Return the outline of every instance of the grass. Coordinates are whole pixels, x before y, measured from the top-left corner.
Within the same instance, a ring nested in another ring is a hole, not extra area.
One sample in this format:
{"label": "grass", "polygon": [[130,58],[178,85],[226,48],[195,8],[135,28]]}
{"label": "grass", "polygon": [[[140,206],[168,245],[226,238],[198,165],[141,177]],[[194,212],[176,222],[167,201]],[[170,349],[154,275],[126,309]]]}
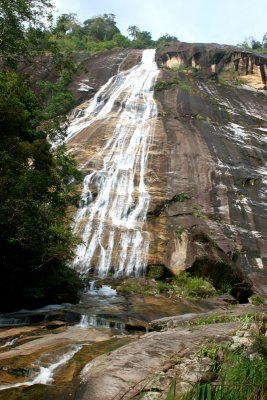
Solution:
{"label": "grass", "polygon": [[[198,357],[208,357],[214,361],[213,369],[215,374],[212,382],[200,382],[194,385],[193,388],[182,397],[183,400],[267,400],[267,377],[266,372],[267,350],[267,337],[261,334],[256,337],[253,347],[257,352],[251,359],[240,350],[231,352],[227,343],[216,344],[215,342],[203,346],[198,353]],[[169,400],[175,400],[175,397],[169,397]],[[258,347],[254,344],[261,342]]]}
{"label": "grass", "polygon": [[162,91],[168,89],[172,87],[178,86],[183,90],[189,92],[193,91],[192,90],[192,86],[187,82],[178,78],[172,78],[168,80],[159,80],[155,83],[154,87],[155,91]]}
{"label": "grass", "polygon": [[166,282],[158,281],[158,288],[160,292],[167,292],[172,297],[197,298],[204,298],[209,297],[216,294],[216,290],[210,282],[201,277],[196,277],[190,276],[190,274],[186,272],[182,272],[177,276]]}
{"label": "grass", "polygon": [[253,349],[266,359],[267,359],[267,336],[259,335],[258,334],[255,338],[253,345]]}
{"label": "grass", "polygon": [[153,265],[149,270],[146,278],[126,278],[117,289],[119,292],[126,293],[133,293],[150,295],[154,295],[160,293],[164,294],[172,298],[178,297],[189,298],[206,298],[217,294],[216,290],[210,282],[201,277],[195,277],[186,272],[182,272],[177,276],[164,280],[165,271],[163,265]]}
{"label": "grass", "polygon": [[152,265],[149,269],[146,276],[149,279],[156,279],[154,280],[162,279],[164,277],[165,273],[165,269],[163,265]]}
{"label": "grass", "polygon": [[159,293],[156,283],[151,280],[146,280],[143,278],[127,278],[129,279],[125,279],[121,286],[117,288],[118,291],[124,293],[132,293],[149,295],[153,295]]}
{"label": "grass", "polygon": [[255,295],[257,294],[253,295],[252,295],[250,299],[252,304],[255,305],[260,305],[265,303],[265,302],[264,298],[259,295]]}
{"label": "grass", "polygon": [[246,323],[253,322],[256,318],[252,315],[247,314],[245,315],[240,316],[228,315],[212,315],[194,320],[193,323],[195,325],[206,325],[220,323],[235,322],[239,322]]}

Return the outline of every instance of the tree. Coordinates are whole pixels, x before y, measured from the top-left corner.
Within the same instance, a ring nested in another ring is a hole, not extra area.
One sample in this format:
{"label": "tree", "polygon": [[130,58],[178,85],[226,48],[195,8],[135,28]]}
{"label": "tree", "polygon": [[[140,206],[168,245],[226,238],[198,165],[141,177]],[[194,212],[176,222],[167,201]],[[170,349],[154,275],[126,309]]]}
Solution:
{"label": "tree", "polygon": [[[49,0],[15,0],[11,1],[7,0],[0,0],[0,59],[12,66],[22,59],[32,56],[32,52],[34,51],[34,47],[29,45],[33,36],[33,32],[37,32],[36,41],[38,37],[43,39],[45,36],[46,26],[50,24],[52,20],[52,16],[51,12],[53,7]],[[43,51],[46,51],[45,47],[43,42]],[[49,47],[48,40],[45,44]]]}
{"label": "tree", "polygon": [[117,44],[117,46],[121,47],[126,48],[131,46],[131,43],[129,39],[123,35],[119,33],[118,33],[114,35],[112,40]]}
{"label": "tree", "polygon": [[262,46],[261,42],[256,40],[252,40],[251,44],[251,48],[255,50],[263,48],[262,47]]}
{"label": "tree", "polygon": [[85,34],[98,41],[107,41],[112,39],[114,35],[120,33],[119,29],[116,27],[115,16],[114,14],[105,14],[99,16],[88,19],[83,23],[84,27],[83,30]]}
{"label": "tree", "polygon": [[172,36],[167,33],[162,36],[158,38],[157,43],[159,43],[159,44],[163,42],[177,42],[178,40],[179,39],[175,36]]}
{"label": "tree", "polygon": [[[44,53],[49,47],[59,61],[58,49],[49,40],[42,18],[46,16],[49,21],[51,5],[49,1],[21,0],[8,1],[0,0],[0,31],[2,38],[0,45],[0,58],[9,66],[0,73],[0,239],[0,261],[1,269],[0,292],[0,307],[1,311],[19,307],[35,307],[49,302],[70,301],[77,300],[77,293],[80,283],[75,273],[67,268],[67,262],[71,259],[74,246],[77,240],[72,234],[67,216],[67,207],[77,202],[77,196],[71,181],[78,182],[82,176],[75,167],[74,160],[67,156],[63,147],[52,150],[46,136],[56,134],[64,120],[63,115],[72,104],[73,99],[69,92],[65,90],[65,85],[69,78],[71,63],[64,57],[63,69],[57,71],[59,78],[55,84],[43,84],[42,92],[46,94],[43,98],[36,95],[31,88],[32,84],[27,77],[15,71],[11,72],[10,65],[15,70],[18,62],[26,58],[29,63],[34,65],[38,59],[34,56]],[[51,55],[50,60],[56,58]]]}
{"label": "tree", "polygon": [[155,46],[155,42],[152,39],[151,33],[147,31],[139,31],[138,33],[137,31],[136,39],[132,41],[132,47],[137,48],[148,48],[153,47]]}
{"label": "tree", "polygon": [[129,33],[129,37],[130,35],[134,41],[135,39],[136,41],[138,33],[140,33],[140,31],[138,27],[134,25],[130,25],[127,30],[127,32]]}
{"label": "tree", "polygon": [[81,25],[77,19],[77,14],[73,13],[68,13],[70,14],[63,14],[58,17],[56,21],[56,24],[53,30],[54,33],[62,33],[63,35],[76,33],[81,27]]}
{"label": "tree", "polygon": [[[46,132],[40,128],[40,121],[42,110],[37,98],[30,88],[25,78],[13,72],[2,72],[0,76],[0,125],[1,129],[0,146],[0,168],[1,172],[0,185],[0,257],[1,273],[0,296],[0,309],[3,301],[7,305],[18,300],[23,304],[25,297],[31,298],[32,306],[49,301],[53,301],[53,297],[49,298],[44,280],[49,278],[49,273],[55,274],[60,272],[61,280],[66,270],[66,261],[70,259],[76,242],[66,221],[66,209],[68,205],[77,202],[77,196],[73,190],[73,186],[68,183],[72,180],[79,181],[80,173],[75,169],[74,161],[65,155],[64,150],[60,147],[51,152],[51,147],[46,138]],[[41,292],[32,299],[30,295],[33,284]],[[39,280],[39,269],[44,269],[48,271],[47,276],[41,271],[43,281]],[[54,297],[60,293],[53,293]],[[65,282],[67,288],[68,282]]]}
{"label": "tree", "polygon": [[262,47],[265,49],[267,49],[267,32],[266,32],[263,37],[262,42]]}

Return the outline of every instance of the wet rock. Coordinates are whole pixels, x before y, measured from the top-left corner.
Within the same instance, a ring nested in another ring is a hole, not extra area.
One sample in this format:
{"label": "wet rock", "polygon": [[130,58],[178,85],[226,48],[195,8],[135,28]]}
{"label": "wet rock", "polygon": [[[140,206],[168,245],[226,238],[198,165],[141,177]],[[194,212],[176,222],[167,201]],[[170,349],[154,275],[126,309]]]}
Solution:
{"label": "wet rock", "polygon": [[52,330],[62,327],[67,325],[67,322],[55,320],[54,322],[54,320],[46,324],[47,329]]}
{"label": "wet rock", "polygon": [[[252,52],[244,52],[235,47],[205,44],[188,44],[179,42],[162,48],[157,51],[156,57],[162,69],[157,82],[165,82],[164,89],[155,92],[160,117],[156,129],[156,142],[151,167],[157,179],[157,191],[150,180],[152,196],[148,225],[151,235],[149,263],[165,265],[172,273],[177,274],[184,270],[188,270],[193,274],[210,278],[215,287],[219,289],[230,284],[233,289],[230,293],[241,303],[246,302],[254,291],[261,294],[266,292],[267,261],[265,249],[267,245],[267,223],[265,217],[264,200],[266,193],[265,165],[266,161],[265,140],[267,129],[267,98],[263,94],[233,84],[234,74],[238,72],[240,79],[245,80],[253,75],[259,80],[255,85],[264,85],[259,71],[261,63],[266,65],[266,55],[259,56]],[[169,203],[180,193],[187,193],[186,201]],[[246,69],[246,65],[253,66],[253,70]],[[209,78],[218,76],[217,82]]]}
{"label": "wet rock", "polygon": [[6,366],[0,366],[0,370],[3,371],[4,371],[17,377],[21,377],[25,376],[27,377],[31,375],[32,371],[32,369],[24,368],[14,368]]}
{"label": "wet rock", "polygon": [[[205,326],[199,327],[194,330],[190,329],[181,328],[161,333],[151,333],[143,336],[142,338],[128,346],[127,345],[113,352],[109,355],[103,356],[96,359],[87,365],[80,374],[80,386],[77,392],[77,399],[82,400],[93,400],[112,399],[119,397],[124,400],[133,398],[136,395],[154,387],[153,381],[161,374],[167,374],[173,375],[175,363],[175,359],[193,354],[197,351],[201,343],[211,337],[215,339],[230,332],[239,325],[231,322],[230,324],[214,324],[210,330]],[[203,366],[201,374],[197,371],[200,366],[196,359],[194,362],[196,379],[200,379],[206,374],[210,367],[210,362]],[[183,368],[185,379],[188,376],[190,367],[187,374]],[[171,359],[174,361],[168,363],[168,368],[166,361]]]}
{"label": "wet rock", "polygon": [[235,298],[229,294],[224,294],[220,296],[219,295],[218,300],[222,300],[224,302],[228,304],[237,304],[237,302],[236,298]]}

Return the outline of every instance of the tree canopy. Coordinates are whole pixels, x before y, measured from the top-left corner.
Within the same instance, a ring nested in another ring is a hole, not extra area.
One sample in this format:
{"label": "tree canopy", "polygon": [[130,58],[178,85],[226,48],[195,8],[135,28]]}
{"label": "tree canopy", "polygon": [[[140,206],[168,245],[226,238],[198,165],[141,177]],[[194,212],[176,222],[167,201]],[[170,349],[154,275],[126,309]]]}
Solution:
{"label": "tree canopy", "polygon": [[152,39],[152,34],[148,31],[142,31],[135,25],[130,25],[127,30],[129,37],[123,35],[120,31],[116,24],[116,16],[113,14],[108,14],[98,15],[87,19],[82,23],[77,20],[76,14],[69,13],[71,14],[63,14],[59,16],[53,29],[51,38],[57,43],[62,50],[91,52],[92,53],[102,50],[109,49],[116,47],[141,48],[153,48],[164,42],[177,41],[177,37],[166,34],[161,37],[156,41]]}
{"label": "tree canopy", "polygon": [[263,35],[262,41],[256,39],[252,36],[247,37],[242,44],[237,44],[241,47],[245,49],[250,49],[255,50],[262,53],[267,53],[267,32]]}
{"label": "tree canopy", "polygon": [[[78,201],[74,186],[70,182],[80,182],[81,173],[76,169],[74,160],[66,155],[63,147],[52,149],[47,137],[64,133],[64,124],[65,114],[73,106],[73,97],[66,89],[67,70],[65,63],[62,70],[57,70],[57,83],[41,82],[37,91],[37,83],[30,81],[28,77],[18,72],[17,65],[22,61],[34,64],[37,56],[48,50],[46,39],[42,46],[39,41],[46,33],[45,20],[50,21],[51,3],[46,1],[16,0],[12,2],[0,0],[0,27],[1,35],[0,56],[2,60],[2,71],[0,75],[0,249],[1,278],[0,283],[0,310],[6,310],[18,307],[32,307],[55,301],[59,302],[77,299],[77,291],[80,286],[80,282],[74,271],[68,269],[67,264],[71,258],[77,239],[73,236],[67,216],[68,207]],[[51,41],[50,45],[52,49],[51,58],[56,57],[58,50]]]}

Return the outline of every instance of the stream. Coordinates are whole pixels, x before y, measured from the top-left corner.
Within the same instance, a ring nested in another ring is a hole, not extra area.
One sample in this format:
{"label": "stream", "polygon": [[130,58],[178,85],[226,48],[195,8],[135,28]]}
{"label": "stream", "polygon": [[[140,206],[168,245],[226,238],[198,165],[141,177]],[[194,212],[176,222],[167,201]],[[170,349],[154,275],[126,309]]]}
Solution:
{"label": "stream", "polygon": [[[117,293],[115,289],[108,285],[100,285],[96,281],[92,281],[87,289],[82,293],[80,303],[76,305],[67,304],[47,306],[36,310],[23,310],[13,313],[0,315],[0,398],[9,399],[9,393],[16,393],[16,399],[20,399],[19,394],[23,394],[30,387],[39,388],[41,384],[44,390],[54,390],[55,384],[65,390],[64,381],[67,376],[69,384],[75,384],[75,378],[81,367],[99,354],[99,346],[104,345],[104,352],[109,351],[109,343],[115,347],[136,339],[150,330],[149,323],[153,320],[168,316],[202,312],[211,308],[210,303],[189,301],[181,299],[172,300],[159,295],[151,296]],[[73,376],[69,377],[69,368],[74,368]],[[6,393],[8,397],[1,397],[2,393]],[[62,397],[52,397],[56,399]]]}

